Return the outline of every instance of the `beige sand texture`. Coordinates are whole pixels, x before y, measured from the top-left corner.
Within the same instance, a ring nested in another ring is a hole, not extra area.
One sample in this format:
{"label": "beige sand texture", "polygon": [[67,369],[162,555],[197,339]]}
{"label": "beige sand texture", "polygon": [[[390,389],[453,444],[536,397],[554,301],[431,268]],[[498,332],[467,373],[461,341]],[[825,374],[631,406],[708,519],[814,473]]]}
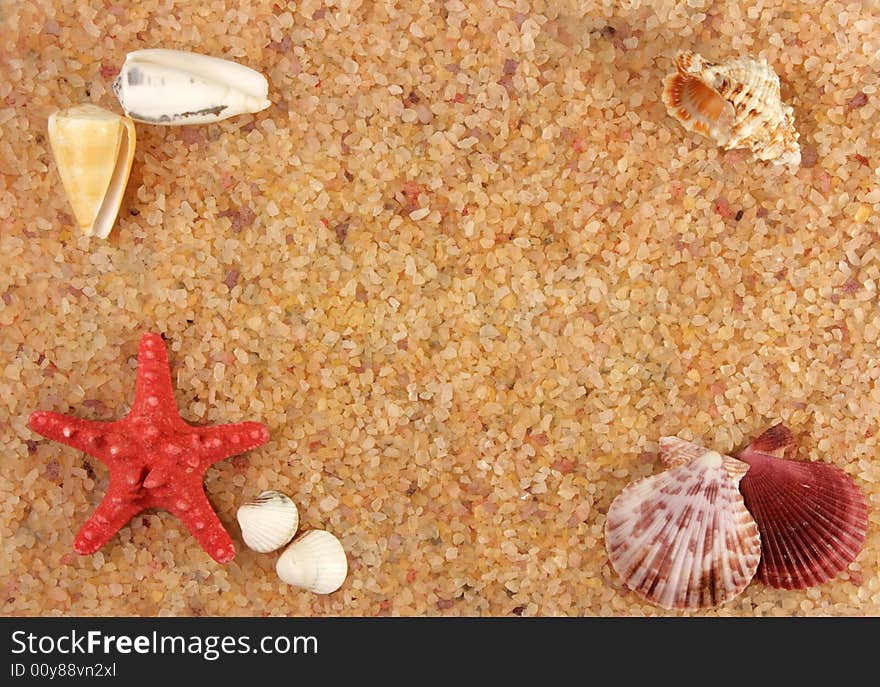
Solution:
{"label": "beige sand texture", "polygon": [[[867,495],[870,528],[860,558],[833,582],[807,591],[779,591],[754,582],[717,615],[880,615],[880,350],[880,199],[878,106],[880,10],[875,2],[769,2],[364,1],[239,2],[11,2],[0,3],[0,614],[23,615],[664,615],[626,590],[608,564],[602,535],[607,506],[628,482],[659,470],[658,438],[672,433],[728,453],[780,420],[800,439],[799,459],[833,462],[854,478]],[[148,329],[166,334],[177,401],[185,419],[196,424],[261,420],[272,432],[267,445],[209,469],[205,489],[240,551],[232,564],[216,565],[170,513],[144,512],[93,556],[77,556],[70,543],[106,490],[108,471],[97,461],[27,430],[28,414],[38,408],[107,420],[123,416],[133,399],[138,336]],[[273,105],[263,112],[198,127],[137,126],[138,148],[119,219],[107,241],[79,236],[46,138],[47,118],[53,110],[88,101],[120,112],[110,85],[128,51],[150,47],[187,49],[236,60],[267,75]],[[793,171],[718,148],[670,118],[659,96],[676,51],[686,47],[715,60],[741,54],[765,57],[778,73],[801,136],[803,163]],[[276,555],[245,550],[234,515],[238,505],[270,487],[288,493],[300,507],[301,530],[324,528],[339,536],[349,555],[350,573],[341,590],[323,597],[286,586],[274,574]]]}

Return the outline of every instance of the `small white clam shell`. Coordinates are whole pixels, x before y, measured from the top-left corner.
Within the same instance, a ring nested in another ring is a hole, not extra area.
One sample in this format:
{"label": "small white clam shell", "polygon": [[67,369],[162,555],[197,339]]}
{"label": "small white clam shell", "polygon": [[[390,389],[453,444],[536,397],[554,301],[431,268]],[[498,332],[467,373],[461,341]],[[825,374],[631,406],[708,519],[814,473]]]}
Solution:
{"label": "small white clam shell", "polygon": [[258,112],[269,107],[267,79],[259,72],[232,61],[184,51],[163,49],[148,49],[128,53],[120,73],[114,82],[113,89],[126,113],[135,120],[159,125],[185,125],[215,122],[240,114]]}
{"label": "small white clam shell", "polygon": [[289,497],[277,491],[264,491],[254,500],[241,506],[237,512],[237,518],[240,525],[244,542],[250,549],[263,553],[271,552],[287,544],[293,537],[297,529],[299,520],[297,507]]}
{"label": "small white clam shell", "polygon": [[133,120],[91,104],[85,104],[52,113],[48,121],[49,140],[62,182],[78,225],[85,235],[106,238],[114,225],[128,180],[134,156],[136,134]]}
{"label": "small white clam shell", "polygon": [[296,540],[282,553],[276,564],[276,572],[284,582],[320,594],[328,594],[338,589],[343,583],[347,575],[348,568],[346,555],[339,540],[330,533],[322,530],[314,530],[308,532]]}

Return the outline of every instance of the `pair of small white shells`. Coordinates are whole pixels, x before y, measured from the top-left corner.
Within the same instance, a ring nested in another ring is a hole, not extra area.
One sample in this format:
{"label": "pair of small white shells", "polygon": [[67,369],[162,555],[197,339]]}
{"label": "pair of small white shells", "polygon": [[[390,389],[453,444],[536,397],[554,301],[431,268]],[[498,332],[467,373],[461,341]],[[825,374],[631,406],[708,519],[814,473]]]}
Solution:
{"label": "pair of small white shells", "polygon": [[92,104],[86,104],[55,112],[49,117],[48,130],[50,143],[65,190],[80,229],[85,235],[106,238],[115,222],[128,180],[134,156],[136,138],[133,120],[164,125],[202,124],[218,121],[238,114],[259,112],[269,106],[267,79],[258,72],[231,61],[177,50],[153,49],[129,53],[113,88],[127,116],[122,116]]}
{"label": "pair of small white shells", "polygon": [[[328,594],[337,590],[343,583],[348,573],[347,558],[340,541],[331,533],[321,530],[314,530],[306,533],[291,543],[276,562],[276,572],[284,582],[319,594]],[[297,508],[289,497],[276,491],[264,491],[255,500],[240,507],[237,516],[245,544],[253,550],[265,553],[274,551],[288,543],[296,533],[299,521]]]}

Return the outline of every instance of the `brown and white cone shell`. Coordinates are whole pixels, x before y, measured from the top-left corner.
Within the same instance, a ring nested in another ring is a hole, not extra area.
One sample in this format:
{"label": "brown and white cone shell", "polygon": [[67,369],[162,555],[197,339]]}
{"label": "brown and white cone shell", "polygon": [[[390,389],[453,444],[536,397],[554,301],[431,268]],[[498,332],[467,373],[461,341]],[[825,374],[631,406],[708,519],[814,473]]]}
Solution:
{"label": "brown and white cone shell", "polygon": [[252,550],[263,553],[271,552],[287,544],[295,534],[299,523],[298,510],[295,504],[288,496],[276,491],[264,491],[252,501],[241,506],[237,512],[237,518],[241,528],[243,541]]}
{"label": "brown and white cone shell", "polygon": [[684,51],[678,53],[675,61],[676,71],[665,77],[662,98],[669,111],[687,130],[697,132],[714,140],[725,149],[750,148],[758,159],[783,164],[800,165],[801,154],[798,143],[799,135],[795,128],[793,108],[781,102],[779,78],[767,61],[743,56],[718,64],[710,62],[694,52]]}
{"label": "brown and white cone shell", "polygon": [[867,507],[864,497],[852,479],[843,471],[826,463],[785,460],[770,454],[770,450],[784,447],[780,442],[787,431],[780,424],[766,432],[739,455],[751,466],[740,486],[746,505],[755,518],[761,535],[762,555],[757,574],[758,579],[773,587],[789,589],[805,589],[831,580],[856,559],[864,543],[867,527]]}
{"label": "brown and white cone shell", "polygon": [[737,487],[737,480],[729,475],[736,460],[708,449],[697,447],[689,450],[697,457],[627,486],[613,501],[608,512],[605,528],[605,542],[610,562],[627,587],[643,598],[661,607],[693,610],[721,605],[736,597],[748,585],[755,573],[760,558],[760,543],[757,526],[746,508]]}
{"label": "brown and white cone shell", "polygon": [[240,114],[260,112],[270,106],[268,98],[268,81],[264,75],[239,63],[207,55],[170,49],[142,49],[127,54],[121,70],[112,87],[127,115],[137,121],[160,125],[186,125],[212,123]]}
{"label": "brown and white cone shell", "polygon": [[314,530],[306,533],[291,543],[279,558],[276,564],[276,572],[284,582],[319,594],[328,594],[338,589],[344,583],[348,570],[346,554],[339,540],[329,532],[321,530]]}

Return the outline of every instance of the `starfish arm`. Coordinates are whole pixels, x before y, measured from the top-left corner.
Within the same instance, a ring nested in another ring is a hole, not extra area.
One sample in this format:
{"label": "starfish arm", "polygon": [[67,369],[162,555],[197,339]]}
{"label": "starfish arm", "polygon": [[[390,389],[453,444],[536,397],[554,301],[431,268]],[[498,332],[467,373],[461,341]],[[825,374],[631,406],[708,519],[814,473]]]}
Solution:
{"label": "starfish arm", "polygon": [[166,348],[161,335],[153,333],[147,333],[142,336],[139,344],[135,399],[132,407],[131,414],[136,415],[144,414],[151,416],[161,409],[166,410],[174,407],[176,417],[176,406]]}
{"label": "starfish arm", "polygon": [[34,411],[29,417],[28,426],[31,430],[49,439],[56,441],[104,460],[103,450],[105,442],[104,438],[113,427],[114,422],[105,422],[76,418],[58,413],[47,411]]}
{"label": "starfish arm", "polygon": [[142,509],[139,505],[128,499],[123,498],[117,494],[112,482],[101,502],[84,525],[80,529],[74,540],[73,547],[76,552],[83,555],[93,553],[99,549],[110,539],[137,513]]}
{"label": "starfish arm", "polygon": [[198,428],[193,438],[193,448],[199,457],[201,466],[207,467],[230,456],[239,454],[264,444],[269,438],[269,431],[263,424],[256,422],[243,422],[232,424],[218,425]]}
{"label": "starfish arm", "polygon": [[165,505],[166,508],[182,522],[208,554],[219,563],[225,563],[231,561],[235,555],[235,548],[230,536],[223,526],[203,491],[199,490],[191,492]]}

